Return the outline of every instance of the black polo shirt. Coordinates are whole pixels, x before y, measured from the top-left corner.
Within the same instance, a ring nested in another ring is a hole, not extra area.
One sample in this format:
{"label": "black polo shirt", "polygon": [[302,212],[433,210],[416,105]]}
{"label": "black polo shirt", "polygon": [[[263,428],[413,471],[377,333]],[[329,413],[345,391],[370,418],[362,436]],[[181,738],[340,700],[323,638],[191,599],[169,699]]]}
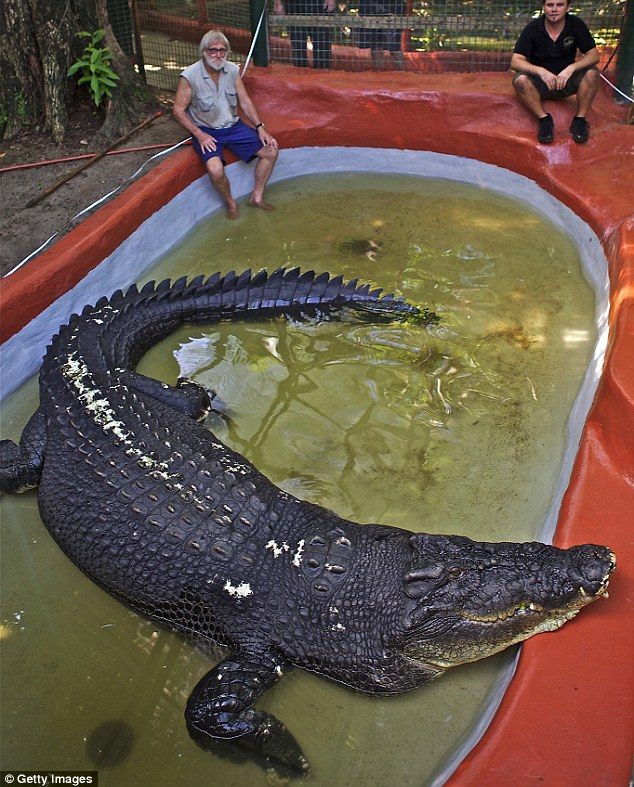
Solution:
{"label": "black polo shirt", "polygon": [[546,31],[544,14],[527,25],[521,33],[514,48],[514,52],[523,55],[533,64],[545,68],[552,73],[557,74],[575,61],[577,49],[583,54],[596,47],[594,39],[587,26],[580,18],[570,14],[566,14],[564,27],[557,40],[553,41]]}

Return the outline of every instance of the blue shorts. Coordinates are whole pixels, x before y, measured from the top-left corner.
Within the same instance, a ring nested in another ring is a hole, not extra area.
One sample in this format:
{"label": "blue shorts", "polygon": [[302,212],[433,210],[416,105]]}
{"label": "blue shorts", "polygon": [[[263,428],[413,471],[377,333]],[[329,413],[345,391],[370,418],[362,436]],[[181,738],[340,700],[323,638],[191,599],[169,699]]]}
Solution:
{"label": "blue shorts", "polygon": [[225,147],[226,147],[246,163],[250,162],[264,146],[260,140],[259,135],[254,129],[239,119],[232,127],[221,129],[215,129],[202,126],[198,127],[216,139],[216,151],[203,151],[198,141],[193,137],[193,148],[204,162],[215,157],[220,157],[221,161],[226,164],[222,155]]}

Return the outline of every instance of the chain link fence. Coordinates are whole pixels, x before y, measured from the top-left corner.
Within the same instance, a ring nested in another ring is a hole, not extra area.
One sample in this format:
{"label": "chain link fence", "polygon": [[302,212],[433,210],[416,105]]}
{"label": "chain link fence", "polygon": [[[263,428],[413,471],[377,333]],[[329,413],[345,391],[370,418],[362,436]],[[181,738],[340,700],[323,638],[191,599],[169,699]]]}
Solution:
{"label": "chain link fence", "polygon": [[[539,0],[396,0],[334,0],[334,11],[326,13],[323,0],[271,0],[265,0],[261,35],[266,37],[265,51],[268,62],[337,70],[360,71],[401,70],[420,73],[507,71],[514,42],[522,29],[542,9]],[[259,20],[248,0],[108,0],[111,21],[117,38],[153,87],[173,91],[183,68],[198,59],[198,44],[205,31],[217,28],[223,30],[231,41],[234,62],[244,62],[251,46],[252,32]],[[606,0],[600,3],[580,0],[570,10],[585,20],[594,35],[601,55],[600,68],[615,65],[620,37],[625,22],[626,0]]]}

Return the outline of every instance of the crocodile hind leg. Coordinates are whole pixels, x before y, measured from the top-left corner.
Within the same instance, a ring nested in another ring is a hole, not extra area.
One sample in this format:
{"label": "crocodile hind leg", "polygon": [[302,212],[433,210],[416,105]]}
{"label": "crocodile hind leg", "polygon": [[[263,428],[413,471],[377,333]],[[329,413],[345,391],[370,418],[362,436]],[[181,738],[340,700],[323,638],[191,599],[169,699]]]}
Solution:
{"label": "crocodile hind leg", "polygon": [[47,439],[45,419],[39,408],[30,419],[23,431],[19,445],[10,440],[0,440],[0,490],[9,493],[20,493],[36,487],[40,480]]}
{"label": "crocodile hind leg", "polygon": [[282,723],[272,715],[252,708],[257,699],[276,683],[282,675],[280,660],[271,652],[258,653],[242,651],[223,661],[203,677],[195,687],[188,701],[185,716],[189,734],[198,745],[211,751],[217,751],[220,742],[256,760],[266,767],[274,767],[284,773],[296,775],[308,774],[309,766],[298,744]]}
{"label": "crocodile hind leg", "polygon": [[209,392],[200,384],[186,378],[179,378],[175,387],[155,379],[146,377],[138,373],[134,373],[131,379],[131,383],[135,390],[148,395],[174,409],[198,421],[204,421],[214,407],[212,401],[215,396],[213,392]]}

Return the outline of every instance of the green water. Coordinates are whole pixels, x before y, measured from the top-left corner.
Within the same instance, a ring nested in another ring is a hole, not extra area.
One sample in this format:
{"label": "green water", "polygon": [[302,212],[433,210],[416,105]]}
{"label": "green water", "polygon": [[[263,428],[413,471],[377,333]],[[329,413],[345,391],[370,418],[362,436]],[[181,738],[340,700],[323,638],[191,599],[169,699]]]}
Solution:
{"label": "green water", "polygon": [[[212,418],[213,430],[286,490],[359,521],[375,521],[422,531],[462,533],[481,540],[524,540],[536,537],[551,502],[565,444],[566,420],[594,347],[593,295],[582,276],[575,248],[561,232],[519,203],[475,187],[414,178],[344,174],[293,179],[271,187],[269,197],[279,208],[272,214],[244,207],[237,223],[213,216],[144,279],[295,265],[363,279],[441,314],[441,326],[281,320],[184,328],[146,355],[141,370],[173,382],[180,368],[216,391],[228,407],[228,419]],[[90,583],[60,554],[39,521],[35,494],[2,498],[3,556],[2,768],[100,770],[100,786],[211,784],[218,787],[271,783],[256,766],[231,764],[198,750],[188,739],[182,716],[188,693],[210,664],[204,656],[178,638],[136,617]],[[285,722],[303,746],[313,768],[307,784],[333,787],[425,785],[478,717],[506,655],[453,670],[418,692],[388,701],[363,697],[301,671],[294,672],[260,702]],[[17,437],[38,398],[32,381],[3,404],[3,437]],[[98,766],[91,764],[94,728],[113,719],[127,723],[130,737],[117,737]],[[379,247],[373,260],[365,256],[356,240],[371,240]]]}

